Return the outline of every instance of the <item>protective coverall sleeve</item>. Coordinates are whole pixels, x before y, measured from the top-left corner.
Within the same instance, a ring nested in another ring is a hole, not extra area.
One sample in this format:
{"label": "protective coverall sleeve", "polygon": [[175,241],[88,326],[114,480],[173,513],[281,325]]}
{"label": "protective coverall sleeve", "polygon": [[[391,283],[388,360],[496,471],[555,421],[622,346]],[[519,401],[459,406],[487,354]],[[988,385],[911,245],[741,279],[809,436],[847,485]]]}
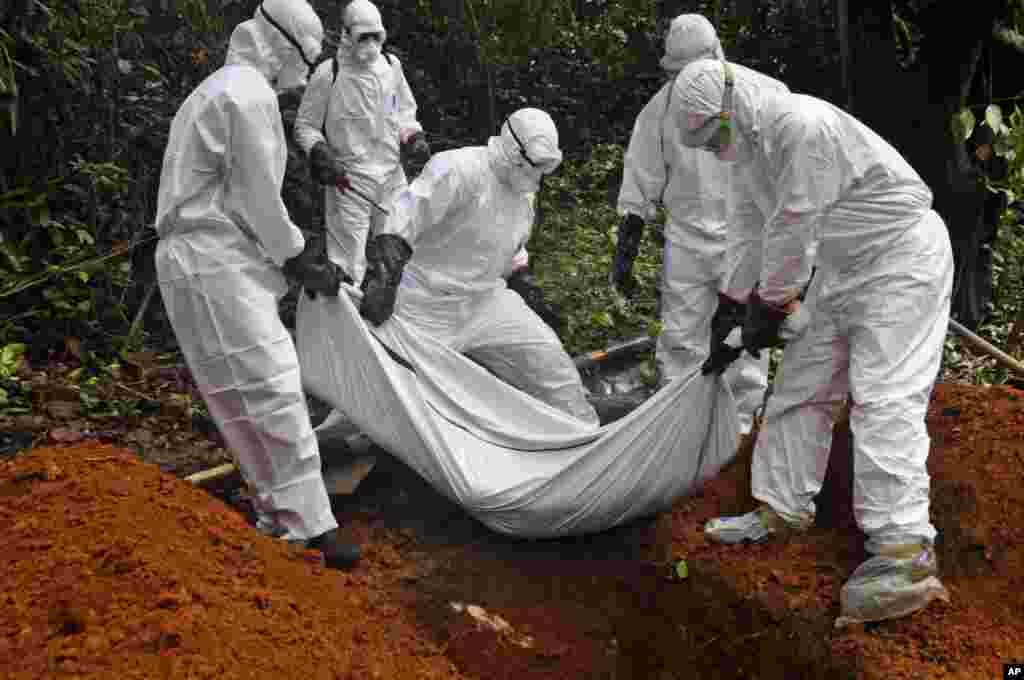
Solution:
{"label": "protective coverall sleeve", "polygon": [[329,59],[321,64],[310,79],[305,91],[296,116],[294,131],[294,138],[304,153],[308,154],[316,143],[326,141],[322,131],[327,111],[327,106],[332,90],[331,63]]}
{"label": "protective coverall sleeve", "polygon": [[796,298],[810,277],[812,265],[811,246],[816,240],[819,223],[826,210],[837,201],[841,183],[840,171],[835,160],[834,141],[813,121],[799,120],[789,124],[779,133],[779,170],[776,176],[776,208],[765,226],[759,294],[764,302],[779,307]]}
{"label": "protective coverall sleeve", "polygon": [[231,137],[231,161],[228,171],[238,179],[237,185],[244,188],[244,196],[234,197],[232,207],[248,228],[253,231],[267,253],[278,266],[302,251],[304,244],[302,232],[293,224],[280,194],[287,162],[286,146],[277,103],[275,98],[265,101],[256,99],[233,103],[237,108],[236,115],[232,116]]}
{"label": "protective coverall sleeve", "polygon": [[417,121],[417,104],[407,80],[400,62],[392,56],[393,66],[396,76],[397,119],[399,130],[400,142],[405,143],[414,135],[423,131],[422,125]]}
{"label": "protective coverall sleeve", "polygon": [[761,273],[761,261],[765,223],[765,216],[748,187],[747,179],[738,168],[733,168],[728,200],[728,245],[725,265],[719,292],[735,300],[745,301]]}
{"label": "protective coverall sleeve", "polygon": [[649,221],[654,218],[667,182],[667,171],[663,145],[663,118],[670,89],[662,88],[641,111],[636,119],[624,159],[622,183],[619,194],[617,208],[620,215],[632,213]]}
{"label": "protective coverall sleeve", "polygon": [[420,236],[442,221],[461,204],[464,188],[457,169],[453,167],[443,153],[430,160],[421,173],[396,199],[391,212],[380,233],[394,234],[400,236],[415,248],[415,243]]}

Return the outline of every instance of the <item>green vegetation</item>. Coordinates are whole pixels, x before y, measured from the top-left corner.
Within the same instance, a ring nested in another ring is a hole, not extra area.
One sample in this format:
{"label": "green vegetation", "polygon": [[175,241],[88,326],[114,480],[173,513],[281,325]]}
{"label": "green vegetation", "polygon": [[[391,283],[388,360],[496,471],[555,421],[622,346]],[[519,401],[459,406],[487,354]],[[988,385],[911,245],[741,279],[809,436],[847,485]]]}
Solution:
{"label": "green vegetation", "polygon": [[[83,406],[106,409],[88,401],[111,372],[139,350],[172,351],[175,346],[155,287],[153,218],[161,160],[171,118],[188,91],[223,62],[229,30],[256,10],[256,0],[191,0],[155,3],[142,0],[15,0],[0,8],[0,146],[7,150],[0,159],[0,412],[30,409],[32,386],[19,383],[17,362],[60,362],[84,368],[78,376]],[[664,79],[657,64],[667,17],[658,14],[661,3],[583,1],[423,0],[382,6],[389,29],[389,47],[404,60],[434,150],[484,142],[510,110],[529,103],[549,110],[559,123],[567,162],[546,182],[539,206],[539,223],[529,247],[535,272],[567,320],[563,340],[574,355],[645,333],[656,335],[662,240],[656,224],[650,226],[635,268],[640,290],[634,302],[623,301],[606,283],[619,219],[614,210],[624,149],[636,114]],[[783,78],[797,89],[836,100],[839,61],[830,3],[752,2],[688,2],[678,11],[704,11],[719,25],[730,57]],[[993,254],[994,308],[978,332],[1020,356],[1024,323],[1024,231],[1015,212],[1006,211]],[[998,135],[994,149],[1010,163],[1006,178],[989,181],[990,190],[1024,197],[1024,114],[1014,95],[980,102],[975,96],[951,123],[964,139],[981,119]],[[897,2],[893,25],[899,68],[912,71],[923,39],[918,17],[928,3]],[[961,366],[978,382],[999,383],[1011,379],[1003,370],[970,358],[953,338],[947,344],[947,368]],[[333,53],[340,7],[315,1],[329,31],[325,57]],[[996,37],[1007,45],[1020,43],[1020,16],[1010,13]],[[128,399],[111,408],[128,414],[139,405]]]}

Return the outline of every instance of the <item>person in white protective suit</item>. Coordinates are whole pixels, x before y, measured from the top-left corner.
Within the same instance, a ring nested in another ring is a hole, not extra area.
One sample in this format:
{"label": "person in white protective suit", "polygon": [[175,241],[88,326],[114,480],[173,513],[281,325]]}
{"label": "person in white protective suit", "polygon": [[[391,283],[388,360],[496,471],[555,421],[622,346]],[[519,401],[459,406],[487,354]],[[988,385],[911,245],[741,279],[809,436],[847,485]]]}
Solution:
{"label": "person in white protective suit", "polygon": [[305,401],[295,345],[278,315],[278,300],[289,290],[286,276],[300,281],[309,295],[337,296],[344,274],[315,252],[289,217],[280,194],[286,163],[286,145],[276,91],[302,83],[319,54],[324,30],[316,13],[305,0],[265,0],[251,19],[240,23],[232,33],[225,65],[205,79],[186,99],[173,120],[162,166],[155,226],[160,238],[155,257],[162,297],[180,346],[212,416],[252,487],[261,530],[321,551],[329,567],[345,568],[359,560],[359,548],[341,541],[322,476],[319,452]]}
{"label": "person in white protective suit", "polygon": [[403,149],[412,157],[423,160],[429,155],[429,146],[417,117],[417,105],[399,60],[393,55],[381,52],[387,35],[378,8],[368,0],[352,0],[343,11],[343,30],[335,59],[322,62],[311,78],[296,117],[295,139],[308,155],[313,176],[324,188],[326,226],[330,233],[327,244],[328,257],[352,276],[357,285],[362,280],[365,269],[365,249],[369,234],[384,221],[385,215],[358,192],[386,209],[408,182],[400,160]]}
{"label": "person in white protective suit", "polygon": [[[645,222],[655,217],[659,203],[667,210],[661,292],[662,331],[657,340],[656,357],[661,384],[694,371],[708,359],[720,300],[724,307],[744,303],[760,267],[760,251],[741,241],[728,247],[727,212],[733,190],[732,169],[698,149],[687,148],[681,141],[676,120],[679,104],[670,79],[651,99],[636,118],[624,161],[623,180],[618,199],[618,211],[622,217],[611,281],[624,295],[632,295],[632,265],[640,246]],[[715,27],[701,14],[683,14],[671,21],[661,65],[674,78],[688,63],[701,58],[725,59]],[[738,358],[724,373],[736,400],[742,434],[750,432],[756,410],[761,407],[767,386],[768,356],[758,359],[749,355]],[[751,71],[752,77],[760,77],[765,86],[786,90],[782,83]]]}
{"label": "person in white protective suit", "polygon": [[[940,591],[933,547],[936,532],[929,515],[928,435],[924,416],[939,368],[949,317],[953,263],[947,228],[932,207],[932,192],[902,156],[877,134],[839,108],[813,97],[767,90],[741,70],[717,60],[700,60],[684,68],[674,86],[681,103],[679,122],[683,142],[741,166],[763,218],[761,274],[748,303],[742,334],[743,347],[754,354],[787,340],[782,361],[752,457],[752,492],[762,506],[743,517],[712,519],[704,529],[711,539],[731,543],[762,540],[779,531],[807,529],[815,515],[814,498],[823,485],[834,422],[849,393],[854,447],[854,511],[873,557],[858,568],[842,590],[844,609],[853,602],[890,602],[861,612],[863,620],[901,615],[925,605],[929,598],[913,599],[917,584],[930,582]],[[811,272],[807,243],[816,242],[816,271],[803,304],[798,295]]]}
{"label": "person in white protective suit", "polygon": [[596,428],[598,417],[588,401],[578,371],[554,332],[504,280],[522,261],[534,218],[533,198],[543,176],[555,171],[562,159],[556,126],[548,114],[536,108],[523,108],[510,115],[486,146],[465,147],[436,154],[394,204],[391,216],[370,243],[361,314],[376,326],[382,324],[393,314],[417,330],[474,359],[507,383]]}

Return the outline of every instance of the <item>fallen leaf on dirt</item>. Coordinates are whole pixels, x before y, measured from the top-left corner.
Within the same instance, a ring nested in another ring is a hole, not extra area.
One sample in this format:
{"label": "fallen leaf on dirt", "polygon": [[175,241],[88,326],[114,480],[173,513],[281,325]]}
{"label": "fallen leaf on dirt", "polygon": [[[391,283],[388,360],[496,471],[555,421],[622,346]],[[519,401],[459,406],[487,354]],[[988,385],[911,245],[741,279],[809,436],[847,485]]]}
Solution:
{"label": "fallen leaf on dirt", "polygon": [[84,439],[85,435],[80,431],[76,429],[69,429],[59,428],[50,431],[49,436],[53,441],[61,443],[71,443],[78,442]]}
{"label": "fallen leaf on dirt", "polygon": [[81,360],[82,356],[82,342],[79,338],[72,336],[65,337],[65,350],[70,354]]}
{"label": "fallen leaf on dirt", "polygon": [[16,416],[13,420],[13,429],[21,431],[38,431],[46,429],[47,423],[45,416],[37,414],[33,415],[22,415]]}
{"label": "fallen leaf on dirt", "polygon": [[172,393],[167,395],[163,403],[162,413],[168,417],[183,417],[188,416],[191,409],[191,399],[189,395],[185,394]]}
{"label": "fallen leaf on dirt", "polygon": [[505,635],[515,644],[528,649],[533,646],[533,640],[531,636],[521,634],[516,632],[509,623],[499,616],[488,612],[478,605],[466,605],[460,602],[453,602],[449,605],[457,612],[465,612],[479,624],[496,632]]}
{"label": "fallen leaf on dirt", "polygon": [[151,431],[144,429],[137,429],[124,435],[126,440],[137,443],[144,446],[147,446],[153,443],[154,439],[154,435]]}
{"label": "fallen leaf on dirt", "polygon": [[82,408],[79,402],[58,401],[52,401],[46,403],[44,408],[47,414],[51,417],[58,420],[65,420],[76,417]]}
{"label": "fallen leaf on dirt", "polygon": [[124,375],[129,378],[141,381],[145,380],[157,370],[159,369],[158,361],[156,352],[148,351],[131,353],[123,355],[126,364],[123,368]]}

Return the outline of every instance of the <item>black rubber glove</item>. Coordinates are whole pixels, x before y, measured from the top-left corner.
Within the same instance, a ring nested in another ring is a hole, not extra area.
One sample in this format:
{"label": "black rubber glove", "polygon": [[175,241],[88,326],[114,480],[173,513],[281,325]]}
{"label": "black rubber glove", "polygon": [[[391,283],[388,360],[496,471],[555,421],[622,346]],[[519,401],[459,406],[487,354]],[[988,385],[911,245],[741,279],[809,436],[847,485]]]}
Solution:
{"label": "black rubber glove", "polygon": [[743,346],[750,354],[759,359],[761,349],[780,346],[784,344],[780,336],[781,327],[789,313],[763,301],[758,292],[756,285],[748,301],[742,333]]}
{"label": "black rubber glove", "polygon": [[402,147],[407,158],[416,163],[424,163],[430,158],[430,148],[425,136],[422,132],[417,132],[408,139]]}
{"label": "black rubber glove", "polygon": [[734,361],[738,358],[743,351],[743,347],[731,347],[724,342],[734,328],[743,326],[746,314],[746,306],[739,302],[719,292],[718,297],[718,305],[711,321],[710,355],[702,367],[702,374],[721,373]]}
{"label": "black rubber glove", "polygon": [[702,374],[707,375],[711,373],[721,374],[728,366],[738,358],[744,350],[743,346],[738,347],[734,347],[725,343],[721,343],[712,347],[711,353],[702,366]]}
{"label": "black rubber glove", "polygon": [[636,288],[636,283],[632,273],[633,263],[638,254],[643,235],[645,221],[640,217],[634,214],[627,214],[619,225],[616,252],[609,278],[612,285],[626,297],[632,297]]}
{"label": "black rubber glove", "polygon": [[724,342],[731,331],[736,327],[743,327],[746,315],[746,306],[730,297],[719,292],[718,297],[718,305],[711,321],[711,346],[713,347]]}
{"label": "black rubber glove", "polygon": [[287,260],[282,268],[285,275],[302,286],[308,296],[313,300],[319,293],[328,297],[338,297],[340,286],[343,282],[351,283],[352,279],[338,266],[327,259],[322,240],[316,237],[307,238],[303,251],[298,255]]}
{"label": "black rubber glove", "polygon": [[311,173],[315,181],[322,185],[329,186],[334,186],[343,191],[352,187],[347,175],[345,166],[341,161],[336,151],[325,142],[321,141],[316,143],[309,152],[309,160]]}
{"label": "black rubber glove", "polygon": [[371,239],[367,246],[367,269],[362,285],[364,294],[360,307],[361,315],[376,326],[381,324],[389,318],[393,312],[398,287],[404,267],[412,254],[412,248],[403,237],[392,234],[381,234]]}
{"label": "black rubber glove", "polygon": [[558,310],[546,301],[542,290],[529,269],[524,267],[512,273],[507,279],[507,286],[521,296],[525,302],[556,334],[560,333],[564,326],[564,322]]}

